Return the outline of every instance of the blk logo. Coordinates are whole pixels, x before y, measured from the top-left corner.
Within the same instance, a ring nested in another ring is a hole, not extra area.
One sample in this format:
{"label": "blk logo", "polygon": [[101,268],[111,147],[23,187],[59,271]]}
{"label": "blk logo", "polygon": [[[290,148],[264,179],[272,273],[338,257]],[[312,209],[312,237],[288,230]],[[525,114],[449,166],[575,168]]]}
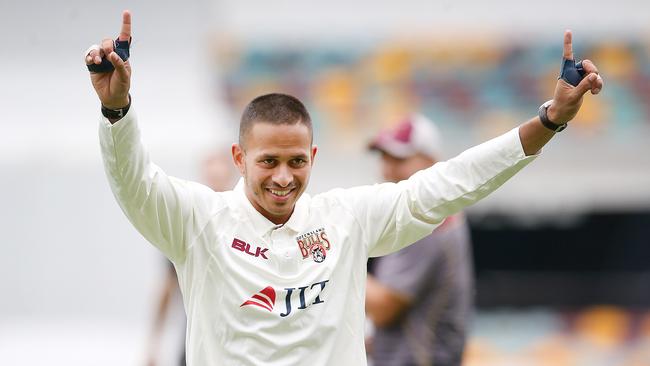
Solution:
{"label": "blk logo", "polygon": [[269,248],[256,247],[255,251],[250,250],[252,249],[251,245],[241,240],[234,238],[231,247],[247,254],[251,256],[258,257],[268,260],[268,258],[265,254]]}
{"label": "blk logo", "polygon": [[[280,317],[286,317],[290,315],[294,309],[293,304],[297,293],[298,306],[294,310],[303,310],[312,305],[321,304],[325,302],[322,293],[329,280],[325,280],[309,285],[295,288],[285,288],[285,307],[284,311],[280,313]],[[276,292],[272,287],[268,286],[240,305],[242,307],[250,305],[260,307],[272,312],[275,306]],[[307,294],[311,295],[316,294],[315,298],[311,303],[307,303]]]}

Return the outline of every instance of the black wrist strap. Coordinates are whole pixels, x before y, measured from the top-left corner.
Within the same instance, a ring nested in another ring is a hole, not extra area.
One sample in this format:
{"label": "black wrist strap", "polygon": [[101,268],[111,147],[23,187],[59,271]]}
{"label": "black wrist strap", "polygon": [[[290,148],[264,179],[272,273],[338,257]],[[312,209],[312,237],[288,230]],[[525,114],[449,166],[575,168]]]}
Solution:
{"label": "black wrist strap", "polygon": [[542,124],[548,129],[555,132],[561,132],[566,128],[568,124],[566,123],[559,125],[555,123],[550,121],[547,115],[547,111],[553,100],[549,100],[543,104],[539,108],[539,117]]}
{"label": "black wrist strap", "polygon": [[120,119],[124,117],[126,115],[130,108],[131,104],[131,97],[129,93],[128,98],[129,102],[128,103],[125,107],[118,109],[112,109],[106,108],[103,104],[101,107],[101,112],[103,116],[109,119]]}

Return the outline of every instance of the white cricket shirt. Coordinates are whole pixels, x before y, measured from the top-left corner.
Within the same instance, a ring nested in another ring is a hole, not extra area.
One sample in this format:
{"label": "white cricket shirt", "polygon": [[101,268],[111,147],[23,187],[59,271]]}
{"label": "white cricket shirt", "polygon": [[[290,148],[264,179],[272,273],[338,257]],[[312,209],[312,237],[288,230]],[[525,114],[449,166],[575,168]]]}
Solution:
{"label": "white cricket shirt", "polygon": [[100,126],[100,140],[106,173],[115,197],[128,218],[144,237],[163,252],[176,266],[188,320],[187,331],[187,361],[190,366],[225,365],[366,365],[364,342],[364,302],[367,258],[393,252],[426,236],[445,218],[490,193],[532,160],[524,155],[517,129],[466,151],[455,158],[419,172],[403,182],[334,190],[311,197],[306,193],[301,196],[289,221],[282,226],[275,225],[255,210],[245,195],[242,181],[231,191],[218,193],[200,184],[167,176],[160,168],[152,163],[141,143],[135,114],[131,111],[113,126],[103,117]]}

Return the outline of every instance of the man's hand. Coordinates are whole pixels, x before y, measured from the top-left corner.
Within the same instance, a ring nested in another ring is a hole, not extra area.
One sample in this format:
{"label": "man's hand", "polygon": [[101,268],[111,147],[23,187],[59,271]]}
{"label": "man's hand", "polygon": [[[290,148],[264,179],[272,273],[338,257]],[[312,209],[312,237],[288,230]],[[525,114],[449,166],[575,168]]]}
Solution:
{"label": "man's hand", "polygon": [[[552,103],[547,110],[547,116],[550,121],[558,125],[566,123],[573,119],[578,112],[582,104],[584,94],[588,91],[595,95],[599,93],[603,87],[603,81],[598,72],[596,67],[590,60],[583,60],[582,64],[585,76],[575,87],[561,78],[557,82]],[[527,156],[537,154],[542,148],[555,134],[552,130],[544,126],[539,117],[536,117],[521,125],[519,129],[519,134],[524,152]],[[564,47],[563,56],[565,60],[574,60],[572,45],[572,35],[570,31],[566,31],[564,37]]]}
{"label": "man's hand", "polygon": [[[103,106],[110,109],[119,109],[129,105],[129,100],[128,96],[130,87],[131,68],[128,60],[124,62],[113,49],[114,44],[112,38],[105,38],[99,46],[93,45],[85,56],[86,65],[95,64],[100,65],[103,57],[105,57],[115,66],[113,71],[101,73],[90,72],[92,84]],[[125,10],[122,16],[122,25],[119,37],[119,41],[130,41],[131,37],[131,15],[129,11]]]}
{"label": "man's hand", "polygon": [[[547,113],[548,118],[553,122],[559,125],[566,123],[573,119],[579,110],[582,104],[584,94],[588,91],[595,95],[599,93],[603,87],[603,80],[598,74],[598,70],[594,64],[589,60],[583,60],[582,64],[585,72],[585,76],[578,85],[574,87],[562,79],[558,80],[554,93],[553,102],[549,107]],[[574,60],[572,45],[572,35],[571,31],[567,30],[564,35],[564,40],[563,57],[567,60]]]}

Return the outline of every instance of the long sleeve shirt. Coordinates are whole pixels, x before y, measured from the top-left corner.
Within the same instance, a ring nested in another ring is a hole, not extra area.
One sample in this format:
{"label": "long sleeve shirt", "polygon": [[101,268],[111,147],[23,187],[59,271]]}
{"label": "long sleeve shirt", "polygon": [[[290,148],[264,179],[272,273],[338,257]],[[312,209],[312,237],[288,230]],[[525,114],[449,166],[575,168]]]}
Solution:
{"label": "long sleeve shirt", "polygon": [[517,129],[468,150],[456,157],[421,171],[404,181],[333,190],[312,196],[304,194],[300,197],[290,218],[284,225],[275,225],[259,213],[246,198],[242,180],[233,191],[215,192],[200,184],[168,176],[152,162],[142,144],[134,110],[113,125],[103,118],[100,123],[100,142],[107,178],[120,207],[137,230],[172,261],[176,267],[188,320],[186,344],[188,365],[366,365],[364,334],[364,300],[367,257],[392,253],[426,236],[448,216],[479,200],[500,186],[534,158],[524,155]]}

